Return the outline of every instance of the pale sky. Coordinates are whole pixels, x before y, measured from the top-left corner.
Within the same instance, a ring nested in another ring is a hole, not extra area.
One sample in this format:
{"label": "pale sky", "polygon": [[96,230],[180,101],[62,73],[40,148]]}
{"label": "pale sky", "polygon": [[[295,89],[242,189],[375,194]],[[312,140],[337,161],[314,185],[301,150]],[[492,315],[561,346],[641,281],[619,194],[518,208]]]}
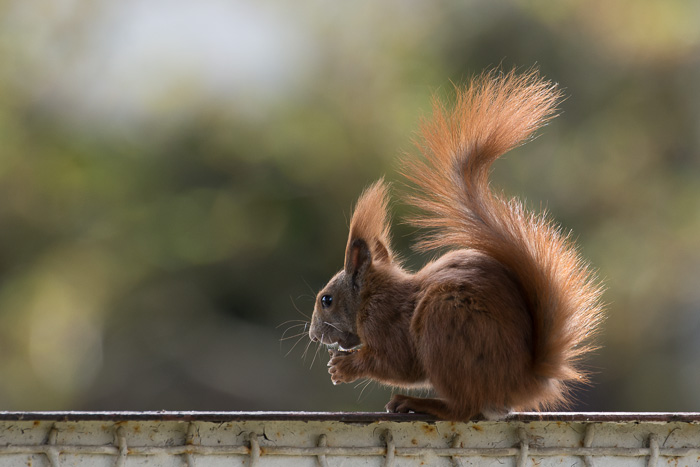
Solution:
{"label": "pale sky", "polygon": [[206,0],[195,2],[184,0],[127,0],[116,2],[82,2],[78,0],[50,1],[43,10],[30,7],[28,2],[20,2],[5,19],[6,34],[15,34],[16,44],[34,73],[19,78],[39,99],[89,118],[128,118],[154,112],[176,112],[193,101],[226,99],[239,111],[257,112],[268,103],[300,86],[313,67],[315,44],[302,18],[287,6],[240,0]]}

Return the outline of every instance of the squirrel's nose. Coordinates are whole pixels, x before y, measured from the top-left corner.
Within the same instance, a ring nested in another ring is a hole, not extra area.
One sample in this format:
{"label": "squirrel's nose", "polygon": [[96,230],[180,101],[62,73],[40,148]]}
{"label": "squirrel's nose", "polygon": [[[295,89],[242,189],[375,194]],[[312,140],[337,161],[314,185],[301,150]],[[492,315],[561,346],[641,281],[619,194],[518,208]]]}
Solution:
{"label": "squirrel's nose", "polygon": [[312,342],[318,342],[319,340],[318,336],[317,336],[314,328],[312,327],[310,327],[309,332],[309,337]]}

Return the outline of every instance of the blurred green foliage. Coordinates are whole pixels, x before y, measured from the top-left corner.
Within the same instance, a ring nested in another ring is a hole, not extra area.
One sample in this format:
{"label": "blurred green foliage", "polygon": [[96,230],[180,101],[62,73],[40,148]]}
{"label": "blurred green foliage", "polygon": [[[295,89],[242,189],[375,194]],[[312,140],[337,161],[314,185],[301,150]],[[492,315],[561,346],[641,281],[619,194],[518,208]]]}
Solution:
{"label": "blurred green foliage", "polygon": [[[692,411],[700,404],[700,132],[700,10],[696,2],[515,1],[307,2],[164,2],[54,0],[36,4],[14,1],[0,3],[0,298],[0,407],[4,410],[80,409],[339,410],[381,410],[390,390],[375,386],[333,387],[325,371],[326,355],[302,336],[316,291],[341,266],[350,206],[363,187],[382,175],[398,181],[397,157],[413,148],[411,140],[434,92],[449,95],[451,87],[488,67],[537,66],[566,90],[560,116],[537,139],[496,163],[494,184],[537,208],[544,207],[574,235],[608,287],[609,314],[599,352],[589,362],[596,372],[593,387],[577,393],[577,410]],[[409,251],[417,233],[400,222],[406,207],[395,202],[395,242],[415,268],[425,260]]]}

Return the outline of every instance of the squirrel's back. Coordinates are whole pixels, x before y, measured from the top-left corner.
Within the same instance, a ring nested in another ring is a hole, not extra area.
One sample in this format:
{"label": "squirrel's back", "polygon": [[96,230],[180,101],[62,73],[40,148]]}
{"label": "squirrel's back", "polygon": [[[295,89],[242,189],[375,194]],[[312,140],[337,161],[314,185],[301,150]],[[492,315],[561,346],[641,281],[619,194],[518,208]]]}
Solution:
{"label": "squirrel's back", "polygon": [[[543,214],[529,213],[517,199],[508,199],[491,191],[488,178],[491,164],[504,153],[528,140],[536,130],[553,118],[560,93],[552,83],[541,79],[535,70],[524,74],[489,72],[472,81],[469,86],[458,88],[454,107],[448,107],[435,99],[432,118],[423,122],[419,147],[422,156],[405,159],[404,175],[419,188],[408,200],[423,211],[413,222],[432,231],[420,244],[420,248],[469,248],[485,254],[502,264],[515,278],[533,322],[533,374],[538,377],[564,382],[586,380],[586,374],[578,365],[581,356],[593,349],[590,339],[602,320],[601,288],[567,236]],[[555,404],[565,399],[565,386],[557,385],[540,405]]]}

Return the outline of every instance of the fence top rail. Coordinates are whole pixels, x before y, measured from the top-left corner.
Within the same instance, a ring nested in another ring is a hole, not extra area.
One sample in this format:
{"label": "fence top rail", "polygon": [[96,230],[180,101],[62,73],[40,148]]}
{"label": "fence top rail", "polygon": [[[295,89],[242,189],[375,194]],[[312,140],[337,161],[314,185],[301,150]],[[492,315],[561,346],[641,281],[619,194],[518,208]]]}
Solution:
{"label": "fence top rail", "polygon": [[[213,422],[270,421],[333,421],[349,423],[372,423],[381,421],[394,422],[436,422],[435,418],[422,414],[400,414],[380,412],[296,412],[178,411],[38,411],[34,412],[0,411],[0,421],[87,421],[154,421]],[[537,422],[541,421],[564,422],[610,422],[614,423],[633,422],[679,422],[700,423],[700,412],[643,412],[639,413],[627,412],[515,412],[506,417],[505,422]]]}

